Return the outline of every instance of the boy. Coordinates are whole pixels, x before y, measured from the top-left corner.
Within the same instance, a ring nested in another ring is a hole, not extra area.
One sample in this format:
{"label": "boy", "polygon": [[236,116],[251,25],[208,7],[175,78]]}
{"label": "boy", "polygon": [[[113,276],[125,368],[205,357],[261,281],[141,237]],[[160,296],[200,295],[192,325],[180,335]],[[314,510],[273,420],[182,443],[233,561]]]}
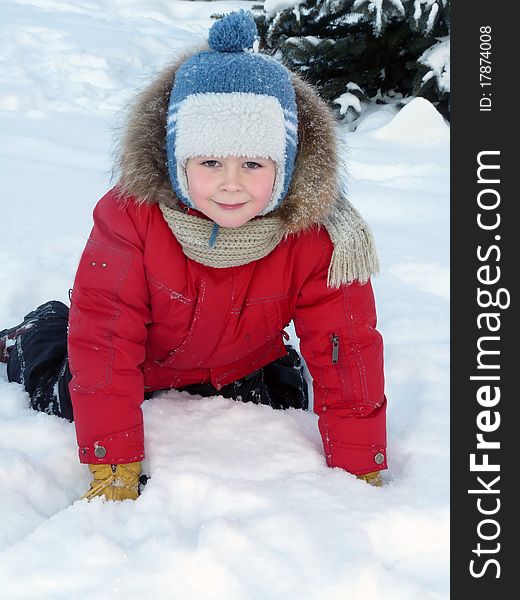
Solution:
{"label": "boy", "polygon": [[[145,443],[140,403],[158,389],[180,389],[207,396],[218,395],[281,407],[307,407],[307,393],[297,353],[284,345],[285,328],[293,319],[301,349],[313,379],[314,402],[328,466],[338,466],[375,485],[381,485],[380,471],[386,468],[386,430],[382,340],[378,332],[370,276],[378,267],[370,233],[341,190],[333,120],[328,109],[310,86],[271,57],[249,51],[257,34],[253,18],[243,10],[218,20],[209,31],[209,49],[189,53],[142,93],[131,114],[120,151],[118,184],[96,204],[94,225],[75,276],[69,315],[61,303],[49,302],[28,315],[21,326],[1,332],[10,381],[24,382],[34,408],[74,419],[81,462],[88,464],[94,478],[86,498],[100,495],[110,499],[136,499]],[[53,372],[47,363],[41,368],[41,354],[54,358]],[[63,350],[68,316],[68,354]]]}

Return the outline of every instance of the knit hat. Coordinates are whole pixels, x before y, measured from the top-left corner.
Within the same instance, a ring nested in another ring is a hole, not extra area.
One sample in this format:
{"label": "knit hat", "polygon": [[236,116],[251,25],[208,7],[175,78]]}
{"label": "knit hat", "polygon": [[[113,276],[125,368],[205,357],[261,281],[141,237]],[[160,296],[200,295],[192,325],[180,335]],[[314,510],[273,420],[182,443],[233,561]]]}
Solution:
{"label": "knit hat", "polygon": [[250,13],[242,10],[237,13],[232,13],[217,21],[210,29],[208,41],[211,50],[197,53],[182,64],[176,73],[169,101],[166,142],[168,172],[174,189],[179,199],[187,206],[195,208],[190,198],[185,168],[188,158],[199,156],[237,156],[271,158],[275,164],[275,180],[271,199],[260,215],[264,215],[277,208],[287,194],[292,177],[298,141],[297,106],[290,71],[270,56],[252,52],[252,46],[257,34],[256,24]]}

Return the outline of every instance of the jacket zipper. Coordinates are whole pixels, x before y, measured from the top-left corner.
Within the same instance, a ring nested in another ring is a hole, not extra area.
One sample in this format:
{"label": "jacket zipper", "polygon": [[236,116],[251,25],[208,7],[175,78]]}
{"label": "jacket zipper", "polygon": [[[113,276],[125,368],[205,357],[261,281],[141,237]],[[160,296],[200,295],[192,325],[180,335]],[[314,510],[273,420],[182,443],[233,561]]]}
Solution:
{"label": "jacket zipper", "polygon": [[339,337],[335,334],[333,334],[331,340],[332,338],[332,364],[337,364],[339,359]]}

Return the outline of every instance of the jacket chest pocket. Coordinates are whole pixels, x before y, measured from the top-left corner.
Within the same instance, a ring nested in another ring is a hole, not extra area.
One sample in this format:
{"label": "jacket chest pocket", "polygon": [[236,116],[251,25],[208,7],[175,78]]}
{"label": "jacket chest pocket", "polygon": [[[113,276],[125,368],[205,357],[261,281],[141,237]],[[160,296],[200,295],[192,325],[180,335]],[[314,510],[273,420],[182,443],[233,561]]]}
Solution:
{"label": "jacket chest pocket", "polygon": [[249,351],[253,351],[274,339],[279,339],[282,334],[284,323],[281,302],[281,298],[260,298],[256,299],[246,299],[241,315],[245,322],[245,336],[249,347]]}
{"label": "jacket chest pocket", "polygon": [[152,351],[152,358],[156,361],[168,361],[184,342],[192,329],[195,320],[197,299],[191,298],[179,291],[173,290],[166,285],[148,276],[150,286],[153,326],[149,329],[148,343]]}
{"label": "jacket chest pocket", "polygon": [[283,327],[280,303],[275,300],[272,301],[261,303],[266,329],[265,329],[268,339],[279,336]]}

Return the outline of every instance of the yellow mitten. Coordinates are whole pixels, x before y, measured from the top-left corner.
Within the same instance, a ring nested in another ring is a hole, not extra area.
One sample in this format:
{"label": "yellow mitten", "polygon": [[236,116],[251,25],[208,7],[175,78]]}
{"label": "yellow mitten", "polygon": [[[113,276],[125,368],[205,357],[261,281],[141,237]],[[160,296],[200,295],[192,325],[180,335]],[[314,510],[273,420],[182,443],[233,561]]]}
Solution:
{"label": "yellow mitten", "polygon": [[103,496],[109,500],[121,500],[130,499],[135,500],[138,496],[138,489],[139,477],[141,473],[141,462],[134,463],[122,464],[117,465],[103,464],[89,465],[89,469],[93,475],[93,480],[90,485],[90,490],[81,498],[90,500],[90,499],[97,496]]}
{"label": "yellow mitten", "polygon": [[357,475],[357,478],[365,481],[369,484],[376,487],[381,487],[383,482],[381,476],[380,471],[374,471],[376,472],[371,472],[361,475]]}

